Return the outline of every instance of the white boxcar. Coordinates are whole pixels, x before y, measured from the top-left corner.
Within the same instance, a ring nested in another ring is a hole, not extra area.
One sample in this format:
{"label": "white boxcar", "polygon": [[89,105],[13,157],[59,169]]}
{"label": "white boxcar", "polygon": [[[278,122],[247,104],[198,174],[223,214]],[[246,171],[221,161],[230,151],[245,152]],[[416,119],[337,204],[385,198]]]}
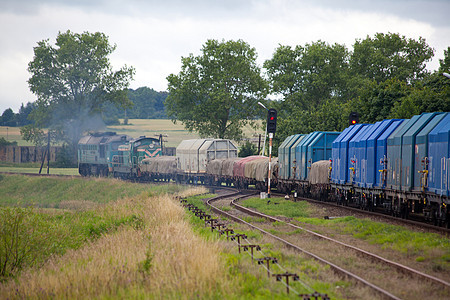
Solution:
{"label": "white boxcar", "polygon": [[230,140],[218,139],[194,139],[192,140],[185,140],[180,143],[176,150],[177,162],[178,169],[182,170],[185,173],[191,174],[206,173],[206,166],[208,162],[215,159],[230,158],[237,157],[237,148]]}

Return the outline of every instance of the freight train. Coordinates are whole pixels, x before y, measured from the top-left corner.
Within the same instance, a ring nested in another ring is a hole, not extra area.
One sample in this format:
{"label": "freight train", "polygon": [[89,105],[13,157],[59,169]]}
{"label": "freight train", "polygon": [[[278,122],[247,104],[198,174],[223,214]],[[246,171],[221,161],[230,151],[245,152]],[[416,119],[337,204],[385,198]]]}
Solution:
{"label": "freight train", "polygon": [[[271,187],[286,194],[311,197],[368,210],[382,209],[386,213],[405,218],[418,215],[435,224],[449,227],[450,141],[450,113],[424,113],[406,120],[402,119],[383,120],[372,124],[354,124],[340,132],[316,132],[292,135],[285,139],[278,149],[279,158],[271,158],[269,169],[269,158],[263,156],[237,157],[237,148],[230,140],[214,139],[200,139],[183,141],[178,147],[174,157],[161,156],[159,140],[143,138],[133,140],[126,136],[111,135],[86,137],[79,141],[79,167],[81,176],[111,174],[116,177],[129,178],[151,181],[172,181],[185,183],[235,186],[240,189],[252,186],[261,191],[267,191],[268,176],[271,178]],[[97,146],[89,155],[81,150],[93,144]],[[148,145],[151,140],[153,152],[143,150],[142,145]],[[103,143],[105,152],[101,158],[100,147]]]}

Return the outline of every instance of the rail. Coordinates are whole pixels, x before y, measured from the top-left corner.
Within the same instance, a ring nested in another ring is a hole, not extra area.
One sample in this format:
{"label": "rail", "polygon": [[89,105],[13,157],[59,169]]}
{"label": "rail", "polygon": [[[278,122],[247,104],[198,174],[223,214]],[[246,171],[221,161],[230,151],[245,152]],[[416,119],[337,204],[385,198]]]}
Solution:
{"label": "rail", "polygon": [[[246,225],[261,232],[262,233],[278,241],[295,250],[305,254],[315,259],[320,262],[330,266],[336,272],[353,279],[369,287],[376,292],[385,297],[389,299],[401,299],[396,296],[376,285],[371,283],[359,276],[340,267],[335,264],[324,259],[283,239],[261,228],[217,208],[212,205],[211,203],[220,199],[209,199],[206,203],[210,208],[214,212],[218,214],[229,218],[235,221]],[[249,195],[245,195],[238,198],[246,197]]]}

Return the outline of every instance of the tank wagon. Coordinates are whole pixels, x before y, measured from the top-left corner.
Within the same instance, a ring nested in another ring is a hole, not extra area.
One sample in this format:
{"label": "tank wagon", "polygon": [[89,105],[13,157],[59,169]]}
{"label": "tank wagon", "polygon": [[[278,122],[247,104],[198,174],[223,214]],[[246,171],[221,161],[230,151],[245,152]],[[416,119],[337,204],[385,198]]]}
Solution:
{"label": "tank wagon", "polygon": [[124,135],[118,135],[114,132],[105,132],[101,133],[94,133],[81,138],[78,144],[77,157],[78,155],[78,167],[80,175],[85,176],[107,176],[112,170],[112,166],[113,156],[117,155],[119,146],[131,140],[131,137]]}

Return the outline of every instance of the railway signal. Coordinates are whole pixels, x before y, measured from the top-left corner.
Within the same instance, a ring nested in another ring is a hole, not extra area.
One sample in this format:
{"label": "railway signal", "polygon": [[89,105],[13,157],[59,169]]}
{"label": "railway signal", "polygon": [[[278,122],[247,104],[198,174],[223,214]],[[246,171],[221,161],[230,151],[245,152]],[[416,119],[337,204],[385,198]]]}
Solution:
{"label": "railway signal", "polygon": [[276,130],[277,112],[275,109],[271,108],[272,109],[268,109],[267,122],[267,131],[269,134],[269,158],[268,179],[268,188],[267,197],[270,198],[270,193],[271,173],[271,162],[272,142],[273,136]]}
{"label": "railway signal", "polygon": [[277,113],[277,112],[275,109],[271,108],[272,109],[268,109],[267,124],[267,132],[270,133],[275,133],[276,129]]}
{"label": "railway signal", "polygon": [[349,125],[354,125],[358,123],[359,123],[359,114],[356,112],[351,112],[349,116]]}

